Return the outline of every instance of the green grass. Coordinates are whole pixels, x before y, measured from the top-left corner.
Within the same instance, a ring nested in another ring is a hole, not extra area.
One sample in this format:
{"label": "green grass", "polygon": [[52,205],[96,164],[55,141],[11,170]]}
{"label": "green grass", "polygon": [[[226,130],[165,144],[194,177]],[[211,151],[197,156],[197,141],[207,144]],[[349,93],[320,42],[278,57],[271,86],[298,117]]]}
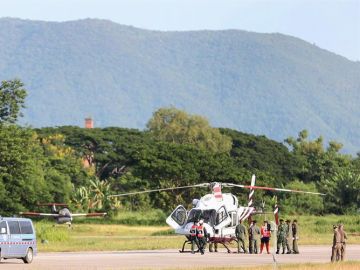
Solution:
{"label": "green grass", "polygon": [[136,225],[142,225],[146,226],[155,225],[159,225],[166,226],[166,221],[167,216],[162,210],[158,209],[151,209],[153,210],[141,211],[132,212],[130,211],[120,211],[114,216],[102,218],[94,218],[90,219],[80,218],[75,221],[76,223],[107,224],[113,224]]}
{"label": "green grass", "polygon": [[[102,251],[125,250],[141,250],[164,249],[172,248],[179,249],[184,241],[184,237],[175,235],[173,231],[167,226],[160,225],[156,226],[135,226],[115,224],[121,222],[116,217],[112,224],[94,224],[94,221],[105,222],[97,219],[90,221],[93,223],[85,223],[89,219],[85,219],[80,222],[75,221],[71,230],[65,225],[55,225],[49,221],[45,221],[35,222],[38,239],[38,247],[40,251]],[[332,215],[323,217],[309,216],[285,217],[286,218],[297,218],[299,224],[300,236],[299,245],[326,244],[331,244],[332,240],[332,224],[343,223],[349,235],[348,244],[358,244],[360,241],[360,221],[358,216],[339,216]],[[41,239],[47,240],[47,243],[41,243]],[[261,216],[256,219],[261,223]],[[132,214],[137,218],[137,213]],[[356,236],[351,234],[359,234]]]}

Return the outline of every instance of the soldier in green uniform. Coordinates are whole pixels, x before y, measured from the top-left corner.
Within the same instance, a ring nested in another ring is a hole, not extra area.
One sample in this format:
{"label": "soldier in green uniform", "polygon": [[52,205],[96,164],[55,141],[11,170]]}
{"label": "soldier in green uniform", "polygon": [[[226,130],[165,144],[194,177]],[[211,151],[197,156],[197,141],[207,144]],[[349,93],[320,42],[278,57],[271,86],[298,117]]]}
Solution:
{"label": "soldier in green uniform", "polygon": [[251,253],[253,253],[258,254],[260,250],[259,246],[260,240],[260,234],[261,236],[260,228],[256,225],[256,221],[255,219],[252,223],[252,225],[249,230],[250,247]]}
{"label": "soldier in green uniform", "polygon": [[247,253],[245,246],[246,228],[242,223],[241,219],[236,227],[235,232],[237,240],[238,249],[238,253],[240,253],[240,247],[242,248],[244,253]]}
{"label": "soldier in green uniform", "polygon": [[294,219],[292,225],[292,231],[293,247],[293,253],[295,254],[299,254],[298,245],[297,243],[299,238],[299,233],[297,221],[298,220]]}
{"label": "soldier in green uniform", "polygon": [[285,241],[287,252],[286,254],[291,254],[291,249],[292,251],[290,244],[292,241],[292,234],[291,230],[292,226],[291,227],[291,222],[288,218],[286,221],[286,234]]}
{"label": "soldier in green uniform", "polygon": [[277,236],[277,249],[276,254],[279,254],[280,248],[281,245],[282,247],[282,254],[286,253],[285,252],[286,240],[286,235],[287,231],[286,224],[285,224],[283,219],[280,219],[280,223],[278,227]]}

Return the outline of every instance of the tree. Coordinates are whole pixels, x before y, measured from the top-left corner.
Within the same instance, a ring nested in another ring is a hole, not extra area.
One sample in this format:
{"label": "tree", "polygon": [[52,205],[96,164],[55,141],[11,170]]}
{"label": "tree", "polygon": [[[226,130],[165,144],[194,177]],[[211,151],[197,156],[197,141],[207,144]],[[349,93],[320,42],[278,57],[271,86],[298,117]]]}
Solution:
{"label": "tree", "polygon": [[49,190],[53,196],[53,200],[56,202],[67,202],[70,200],[72,189],[72,184],[79,185],[88,184],[92,171],[84,167],[81,159],[75,155],[75,151],[64,143],[65,139],[63,134],[54,134],[53,135],[43,136],[39,136],[40,145],[42,146],[44,158],[43,167],[46,181]]}
{"label": "tree", "polygon": [[11,125],[8,126],[0,125],[0,196],[0,214],[6,213],[13,215],[20,211],[31,207],[40,201],[50,201],[52,198],[45,181],[43,167],[44,164],[43,153],[35,134],[32,130]]}
{"label": "tree", "polygon": [[174,108],[159,108],[154,114],[147,124],[147,127],[151,133],[157,138],[164,141],[180,144],[190,144],[195,145],[200,148],[214,152],[229,152],[232,144],[231,138],[225,135],[222,135],[219,130],[210,126],[208,121],[204,117],[197,115],[192,115],[188,114],[184,111]]}
{"label": "tree", "polygon": [[25,107],[24,105],[25,99],[27,94],[25,89],[23,88],[23,84],[18,78],[13,80],[6,80],[1,82],[0,89],[0,124],[5,123],[15,123],[20,115],[22,116],[20,109]]}
{"label": "tree", "polygon": [[327,194],[327,199],[325,203],[326,210],[332,213],[344,214],[349,213],[353,213],[359,211],[360,207],[360,173],[355,169],[350,169],[346,168],[341,170],[328,179],[323,179],[321,182],[321,190]]}
{"label": "tree", "polygon": [[[323,199],[321,196],[317,196],[309,194],[284,194],[286,193],[280,195],[280,207],[282,207],[286,213],[296,214],[301,213],[314,214],[318,214],[322,213],[324,208]],[[295,190],[301,190],[305,191],[318,192],[315,183],[310,183],[306,184],[300,181],[296,180],[288,183],[284,188]]]}
{"label": "tree", "polygon": [[339,152],[343,144],[333,141],[329,141],[329,145],[325,150],[323,143],[323,139],[321,136],[312,141],[308,139],[308,133],[305,129],[299,133],[299,135],[297,139],[290,137],[284,141],[292,148],[292,152],[300,163],[301,170],[298,174],[297,177],[305,182],[315,182],[319,183],[320,180],[330,177],[340,169],[350,166],[351,162],[351,156],[343,155]]}

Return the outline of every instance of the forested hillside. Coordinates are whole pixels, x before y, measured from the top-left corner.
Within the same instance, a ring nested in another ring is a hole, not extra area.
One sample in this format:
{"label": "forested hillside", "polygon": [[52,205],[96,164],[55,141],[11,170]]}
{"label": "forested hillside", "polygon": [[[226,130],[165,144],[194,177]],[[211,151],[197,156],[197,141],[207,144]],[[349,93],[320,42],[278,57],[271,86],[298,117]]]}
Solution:
{"label": "forested hillside", "polygon": [[[264,199],[271,208],[273,204],[272,198],[277,195],[279,199],[278,203],[283,211],[289,213],[356,213],[360,207],[360,157],[354,158],[340,153],[341,145],[333,140],[325,148],[322,136],[314,140],[309,140],[307,130],[300,132],[297,138],[290,137],[286,139],[287,146],[262,136],[257,136],[228,129],[213,128],[206,119],[199,115],[193,115],[175,108],[162,108],[154,112],[148,123],[145,131],[115,127],[105,128],[83,128],[69,126],[35,129],[22,127],[16,124],[25,103],[27,92],[20,80],[2,81],[0,90],[0,214],[15,214],[23,210],[32,209],[40,202],[64,202],[69,204],[71,209],[85,211],[107,211],[110,216],[124,210],[141,210],[158,209],[167,213],[180,203],[188,207],[194,198],[198,198],[210,191],[200,188],[141,194],[120,198],[111,195],[127,192],[161,188],[168,188],[215,182],[248,184],[252,173],[257,175],[257,185],[309,191],[319,191],[326,193],[325,197],[302,194],[288,194],[257,190],[254,197],[256,207],[261,207],[261,203]],[[231,189],[224,188],[222,192],[230,192],[237,195],[241,204],[246,204],[248,190],[239,188]]]}
{"label": "forested hillside", "polygon": [[360,100],[360,63],[351,61],[296,38],[279,34],[261,34],[235,30],[216,31],[166,32],[143,30],[106,21],[92,19],[59,23],[2,18],[0,22],[0,79],[22,78],[28,90],[27,108],[22,123],[27,123],[35,127],[73,125],[82,125],[83,117],[92,116],[97,127],[116,126],[143,129],[152,112],[161,107],[172,106],[206,116],[214,126],[231,128],[254,134],[263,134],[270,138],[280,141],[289,136],[294,136],[303,129],[308,129],[313,136],[324,135],[327,140],[333,139],[344,143],[344,149],[353,154],[360,150],[359,136]]}

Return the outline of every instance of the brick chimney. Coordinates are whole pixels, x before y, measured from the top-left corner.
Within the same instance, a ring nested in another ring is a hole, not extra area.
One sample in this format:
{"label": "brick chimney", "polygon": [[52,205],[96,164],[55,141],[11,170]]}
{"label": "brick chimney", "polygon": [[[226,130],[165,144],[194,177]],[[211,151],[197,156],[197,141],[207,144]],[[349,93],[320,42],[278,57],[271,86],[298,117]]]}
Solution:
{"label": "brick chimney", "polygon": [[85,128],[90,128],[90,129],[94,127],[94,122],[92,118],[90,117],[86,118],[85,119]]}

